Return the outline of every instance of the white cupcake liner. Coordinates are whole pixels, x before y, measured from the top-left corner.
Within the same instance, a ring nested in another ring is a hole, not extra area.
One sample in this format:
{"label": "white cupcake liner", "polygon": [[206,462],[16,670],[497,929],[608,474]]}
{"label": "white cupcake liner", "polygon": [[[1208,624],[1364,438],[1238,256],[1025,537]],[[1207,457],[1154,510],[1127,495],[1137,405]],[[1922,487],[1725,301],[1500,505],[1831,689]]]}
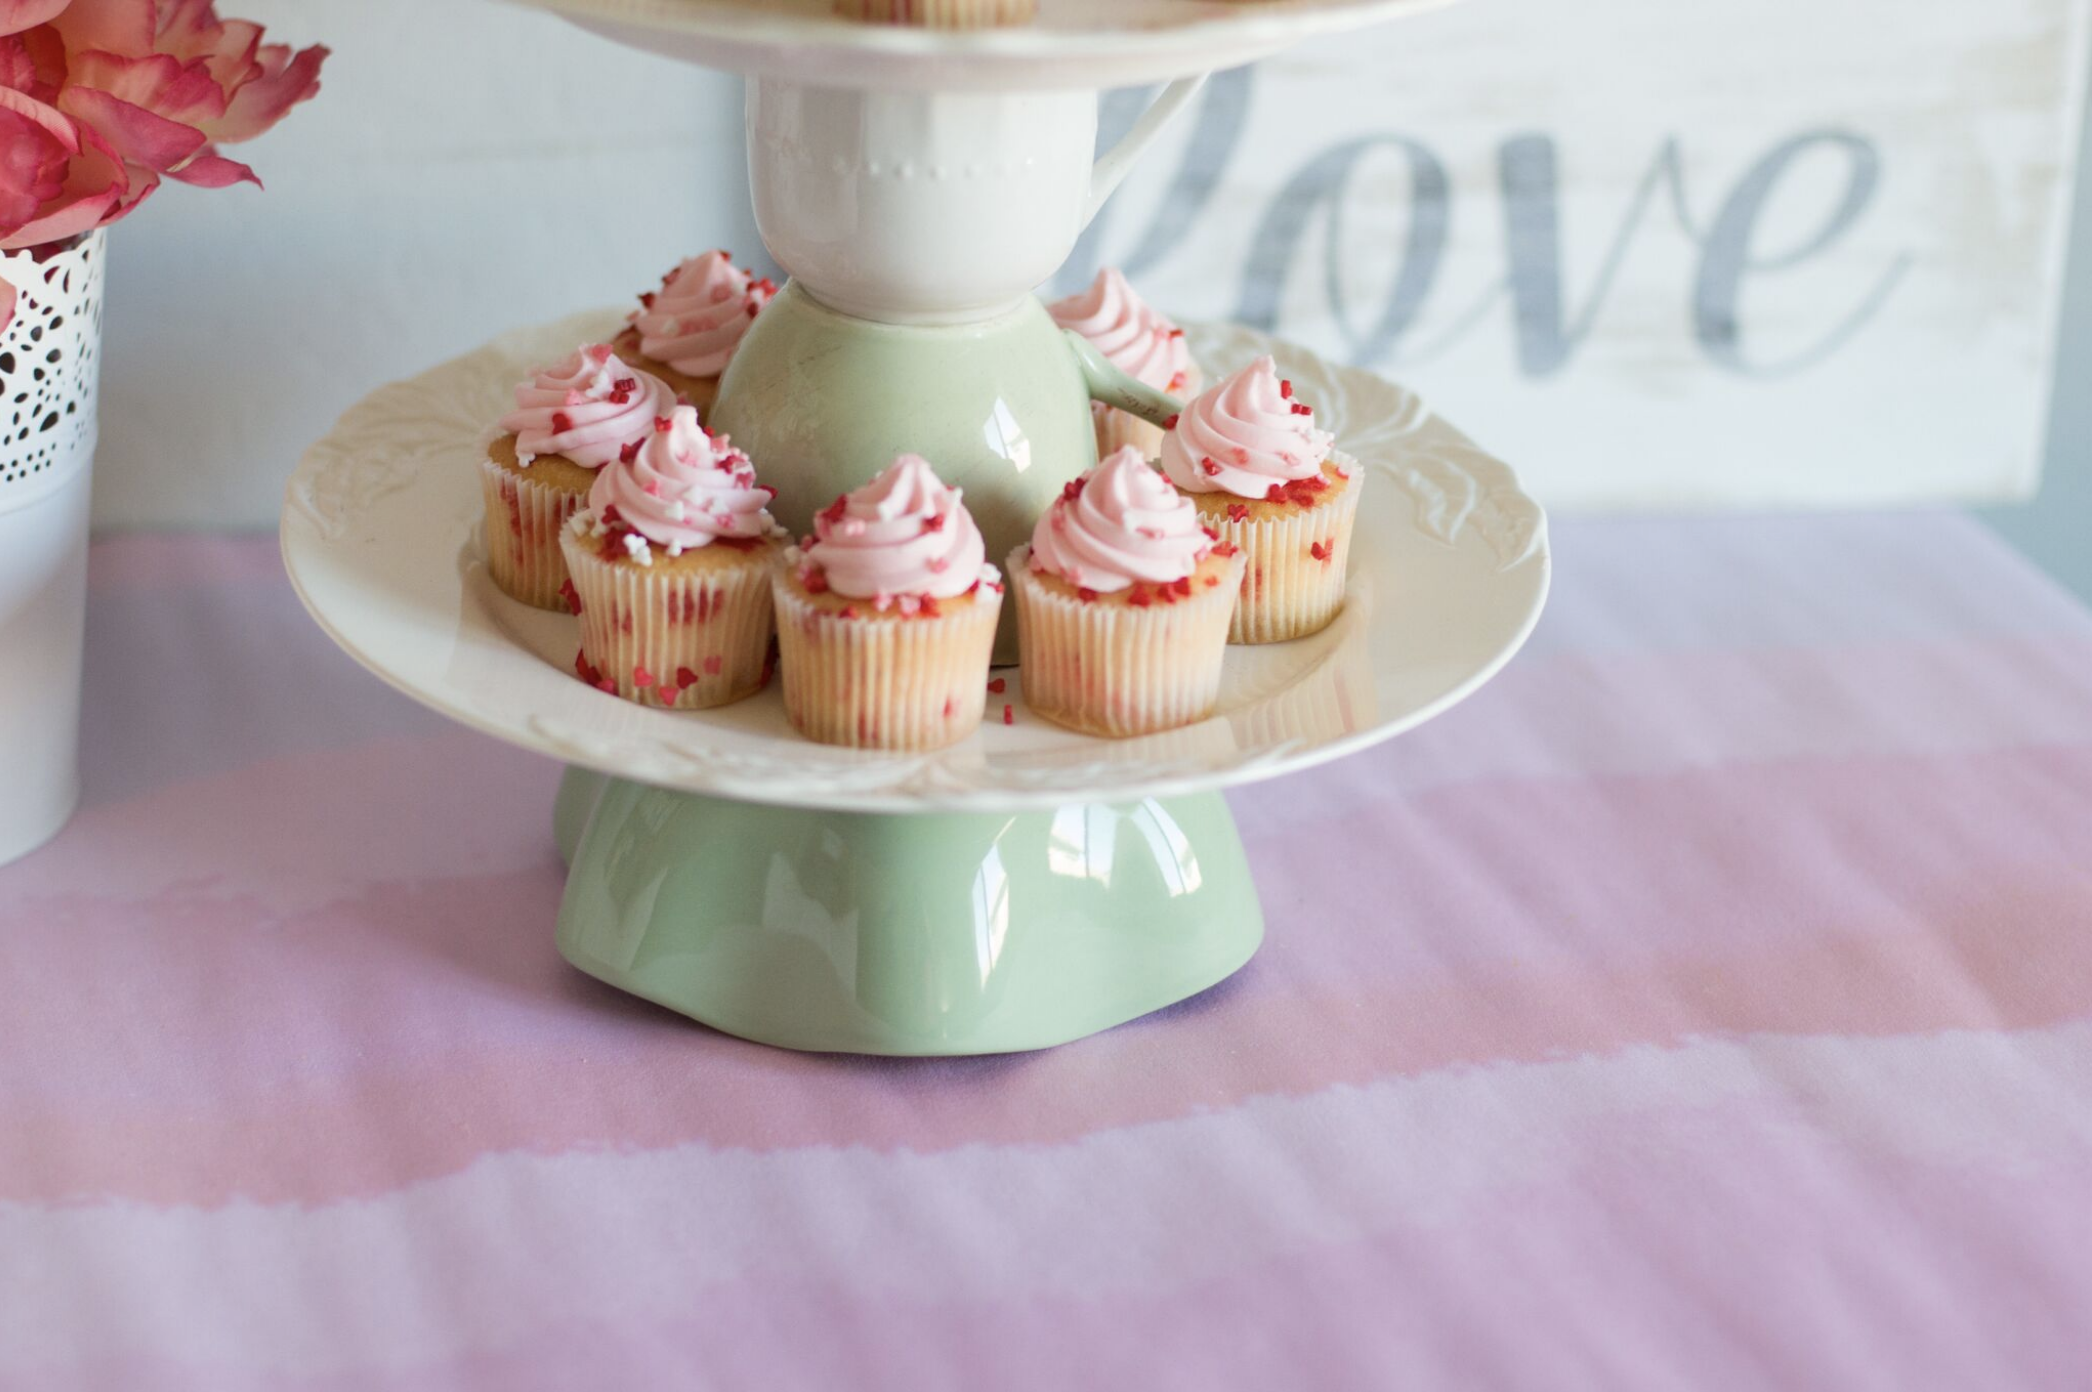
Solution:
{"label": "white cupcake liner", "polygon": [[568,612],[569,606],[560,589],[571,578],[561,550],[567,522],[586,500],[507,469],[489,459],[479,461],[486,515],[483,535],[488,571],[499,588],[515,599],[541,609]]}
{"label": "white cupcake liner", "polygon": [[[1241,598],[1230,626],[1229,642],[1241,645],[1284,642],[1318,632],[1334,620],[1344,602],[1349,550],[1364,479],[1364,470],[1353,464],[1348,485],[1336,499],[1315,508],[1292,510],[1282,517],[1246,519],[1240,522],[1205,517],[1224,541],[1237,547],[1247,562]],[[1326,560],[1314,554],[1321,546]]]}
{"label": "white cupcake liner", "polygon": [[1150,734],[1206,720],[1217,704],[1228,628],[1245,563],[1240,555],[1229,558],[1229,570],[1217,587],[1195,583],[1189,598],[1142,607],[1062,595],[1030,572],[1028,548],[1018,548],[1006,566],[1018,616],[1024,697],[1029,708],[1051,721],[1082,732],[1115,737]]}
{"label": "white cupcake liner", "polygon": [[601,559],[598,539],[568,531],[562,537],[565,559],[580,599],[581,657],[624,698],[642,705],[692,710],[721,706],[753,694],[764,685],[774,618],[768,585],[777,561],[770,550],[742,553],[733,566],[695,571]]}
{"label": "white cupcake liner", "polygon": [[899,619],[846,618],[798,593],[782,569],[772,579],[777,614],[784,701],[791,722],[805,737],[827,745],[897,750],[934,750],[962,740],[980,724],[985,706],[991,654],[1002,602],[1001,596],[986,590],[968,604],[950,606],[937,616]]}

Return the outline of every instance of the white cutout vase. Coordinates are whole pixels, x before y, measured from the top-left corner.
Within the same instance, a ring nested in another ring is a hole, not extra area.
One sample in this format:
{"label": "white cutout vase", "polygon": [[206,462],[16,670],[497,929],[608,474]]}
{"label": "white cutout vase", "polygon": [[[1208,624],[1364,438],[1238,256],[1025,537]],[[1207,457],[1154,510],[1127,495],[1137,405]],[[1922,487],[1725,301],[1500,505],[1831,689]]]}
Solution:
{"label": "white cutout vase", "polygon": [[92,460],[95,451],[106,233],[99,231],[42,260],[29,250],[0,256],[0,274],[19,291],[14,317],[0,337],[0,770],[0,865],[19,859],[58,834],[80,799],[79,744]]}

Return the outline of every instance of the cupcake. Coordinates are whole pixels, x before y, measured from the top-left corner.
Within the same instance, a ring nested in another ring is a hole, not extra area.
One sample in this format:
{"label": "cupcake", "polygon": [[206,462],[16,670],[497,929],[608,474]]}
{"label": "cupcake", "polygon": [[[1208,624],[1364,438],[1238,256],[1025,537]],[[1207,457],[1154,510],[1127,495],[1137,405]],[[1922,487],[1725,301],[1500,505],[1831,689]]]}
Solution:
{"label": "cupcake", "polygon": [[748,327],[777,292],[775,284],[734,266],[727,252],[715,251],[684,261],[664,278],[661,290],[641,296],[641,308],[628,318],[629,327],[615,341],[616,350],[668,384],[678,395],[708,415],[716,399],[719,381]]}
{"label": "cupcake", "polygon": [[836,0],[835,13],[846,19],[932,28],[972,28],[1029,23],[1036,16],[1036,0]]}
{"label": "cupcake", "polygon": [[793,725],[809,738],[823,743],[862,748],[921,750],[951,745],[974,730],[983,715],[991,654],[1002,601],[1002,579],[986,561],[983,539],[958,490],[944,485],[922,457],[903,454],[869,484],[838,499],[816,517],[815,533],[774,578],[785,706]]}
{"label": "cupcake", "polygon": [[[1047,306],[1056,323],[1088,340],[1116,367],[1150,387],[1178,398],[1198,391],[1204,380],[1187,347],[1183,330],[1143,302],[1118,269],[1102,269],[1088,290]],[[1129,445],[1151,460],[1159,453],[1165,434],[1161,428],[1126,412],[1097,403],[1093,407],[1100,460]]]}
{"label": "cupcake", "polygon": [[772,625],[770,578],[789,540],[766,511],[775,490],[758,483],[749,457],[705,431],[694,408],[678,404],[596,476],[585,511],[578,513],[560,537],[572,583],[568,601],[580,619],[582,646],[576,669],[585,681],[639,704],[689,710],[719,706],[748,696],[765,684]]}
{"label": "cupcake", "polygon": [[1201,528],[1196,508],[1132,448],[1123,448],[1067,487],[1035,529],[1031,543],[1009,557],[1010,581],[1016,599],[1025,703],[1057,724],[1092,734],[1120,737],[1153,733],[1202,721],[1216,705],[1231,615],[1240,589],[1244,560]]}
{"label": "cupcake", "polygon": [[1314,633],[1329,625],[1343,606],[1349,548],[1363,480],[1350,461],[1332,451],[1333,437],[1316,427],[1313,409],[1293,398],[1292,384],[1279,377],[1273,360],[1266,355],[1191,402],[1163,443],[1161,465],[1171,482],[1194,502],[1203,523],[1226,545],[1240,549],[1247,561],[1242,599],[1235,613],[1229,641],[1248,644],[1280,642]]}
{"label": "cupcake", "polygon": [[671,391],[654,377],[626,366],[606,344],[582,349],[560,365],[540,370],[515,389],[516,409],[502,420],[480,468],[487,515],[484,535],[489,573],[499,587],[512,597],[538,608],[562,610],[568,607],[562,593],[570,578],[561,554],[561,532],[589,495],[599,470],[647,435],[673,404]]}

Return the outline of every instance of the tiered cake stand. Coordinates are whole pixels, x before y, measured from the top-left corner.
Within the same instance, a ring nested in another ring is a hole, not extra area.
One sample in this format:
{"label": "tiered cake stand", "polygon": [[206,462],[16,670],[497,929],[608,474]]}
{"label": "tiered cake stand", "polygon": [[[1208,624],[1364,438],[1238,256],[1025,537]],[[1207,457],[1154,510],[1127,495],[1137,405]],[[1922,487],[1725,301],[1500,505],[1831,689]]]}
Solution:
{"label": "tiered cake stand", "polygon": [[1230,649],[1219,714],[1197,727],[1125,742],[1084,738],[1029,715],[1016,669],[1000,670],[989,724],[956,748],[924,756],[856,752],[809,744],[789,729],[776,689],[715,713],[640,709],[576,679],[577,622],[515,604],[492,587],[481,564],[478,460],[485,431],[527,369],[610,330],[608,313],[514,335],[362,402],[305,459],[291,482],[282,533],[288,571],[313,616],[349,654],[408,695],[475,729],[589,771],[568,778],[557,821],[573,869],[561,915],[560,946],[580,969],[735,1034],[792,1047],[879,1053],[978,1053],[1045,1047],[1134,1018],[1210,986],[1245,964],[1263,936],[1254,887],[1220,789],[1309,769],[1412,729],[1473,693],[1514,655],[1538,620],[1550,581],[1544,517],[1510,472],[1400,387],[1231,326],[1193,328],[1194,354],[1225,372],[1268,350],[1366,470],[1347,609],[1329,631],[1291,644]]}
{"label": "tiered cake stand", "polygon": [[[1291,644],[1230,649],[1218,713],[1198,726],[1125,742],[1085,738],[1029,715],[1016,668],[993,673],[989,724],[954,749],[909,755],[830,749],[794,734],[775,688],[719,712],[675,713],[627,704],[576,679],[577,622],[515,604],[492,587],[481,562],[478,463],[487,431],[529,369],[616,330],[607,311],[515,335],[365,400],[307,455],[290,484],[282,530],[287,569],[313,616],[348,653],[408,695],[475,729],[570,764],[554,820],[570,873],[558,923],[561,951],[581,970],[731,1033],[791,1048],[885,1054],[973,1054],[1043,1048],[1108,1028],[1205,990],[1243,966],[1261,942],[1264,921],[1222,789],[1309,769],[1410,730],[1474,692],[1512,657],[1536,624],[1550,581],[1544,517],[1509,470],[1394,384],[1232,326],[1192,328],[1192,351],[1214,378],[1269,351],[1365,471],[1348,606],[1331,629]],[[846,25],[826,18],[827,0],[530,0],[588,16],[592,27],[665,52],[801,84],[814,75],[893,90],[1060,88],[1067,118],[1094,117],[1066,89],[1174,77],[1260,56],[1308,33],[1421,7],[1425,0],[1294,0],[1271,6],[1190,0],[1042,0],[1038,27],[965,38]],[[745,352],[725,390],[744,393],[737,439],[780,418],[754,412]],[[848,285],[853,241],[825,247],[819,269]],[[1077,203],[1091,173],[1082,149],[1078,178],[1058,187]],[[907,206],[864,238],[913,226]],[[880,249],[905,260],[912,242],[888,236]],[[1080,206],[1052,234],[1072,242]]]}

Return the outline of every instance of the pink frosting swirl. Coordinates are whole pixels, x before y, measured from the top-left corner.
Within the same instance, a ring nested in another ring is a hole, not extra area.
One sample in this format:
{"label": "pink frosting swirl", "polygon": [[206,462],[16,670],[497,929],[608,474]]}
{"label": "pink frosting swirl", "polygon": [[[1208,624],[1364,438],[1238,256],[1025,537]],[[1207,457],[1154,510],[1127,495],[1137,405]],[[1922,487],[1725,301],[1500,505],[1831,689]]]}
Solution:
{"label": "pink frosting swirl", "polygon": [[614,520],[674,555],[722,540],[761,540],[777,530],[766,508],[776,491],[756,482],[753,462],[726,439],[706,433],[693,406],[678,405],[669,416],[656,421],[649,435],[597,475],[588,501],[599,522]]}
{"label": "pink frosting swirl", "polygon": [[1211,536],[1203,530],[1194,507],[1130,446],[1115,452],[1094,470],[1071,483],[1036,526],[1031,543],[1030,567],[1084,589],[1104,594],[1126,589],[1138,583],[1164,584],[1188,577],[1214,545]]}
{"label": "pink frosting swirl", "polygon": [[751,323],[776,292],[776,285],[734,266],[727,252],[715,251],[683,262],[665,278],[660,292],[643,297],[643,307],[628,318],[641,335],[641,348],[646,356],[691,377],[713,377],[722,374]]}
{"label": "pink frosting swirl", "polygon": [[962,502],[962,491],[943,484],[923,457],[903,454],[867,485],[842,497],[816,517],[814,540],[804,553],[811,568],[823,577],[828,588],[847,597],[877,599],[929,596],[938,600],[959,597],[995,573],[985,565],[985,542]]}
{"label": "pink frosting swirl", "polygon": [[542,455],[559,455],[592,470],[616,460],[627,445],[646,436],[656,418],[667,413],[675,401],[668,387],[656,378],[622,363],[607,344],[583,348],[558,366],[542,369],[515,389],[516,409],[500,420],[500,428],[515,435],[518,460],[525,468]]}
{"label": "pink frosting swirl", "polygon": [[1139,298],[1120,271],[1106,267],[1085,291],[1051,304],[1048,310],[1059,326],[1082,335],[1115,365],[1146,385],[1164,392],[1181,393],[1189,384],[1193,364],[1182,330]]}
{"label": "pink frosting swirl", "polygon": [[1265,356],[1203,393],[1186,408],[1164,441],[1160,463],[1170,480],[1187,492],[1206,493],[1222,491],[1248,499],[1266,499],[1274,485],[1318,475],[1333,446],[1334,436],[1317,428],[1312,410],[1292,398],[1292,385],[1279,377],[1272,357]]}

